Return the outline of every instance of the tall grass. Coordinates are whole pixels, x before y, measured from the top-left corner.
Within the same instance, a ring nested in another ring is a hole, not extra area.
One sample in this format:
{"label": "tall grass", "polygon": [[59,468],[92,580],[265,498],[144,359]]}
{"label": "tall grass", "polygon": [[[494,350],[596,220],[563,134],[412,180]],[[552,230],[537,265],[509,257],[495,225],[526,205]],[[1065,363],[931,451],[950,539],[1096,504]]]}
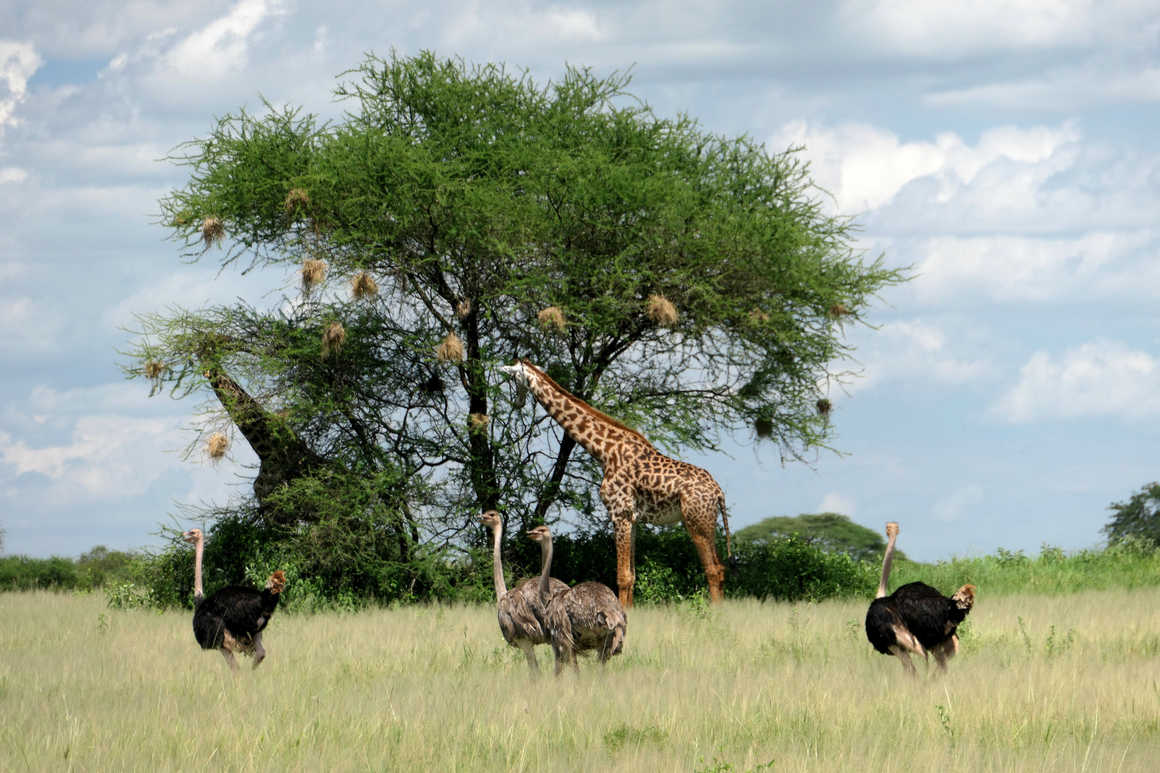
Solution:
{"label": "tall grass", "polygon": [[196,648],[187,613],[108,609],[101,597],[37,592],[0,594],[0,766],[1,770],[335,770],[543,771],[960,770],[1154,770],[1160,751],[1160,588],[980,597],[948,675],[908,680],[896,660],[873,653],[861,630],[866,600],[792,604],[733,599],[716,608],[697,603],[632,609],[625,653],[603,669],[588,660],[577,677],[529,679],[520,653],[503,645],[491,606],[414,606],[349,614],[276,615],[265,638],[269,656],[260,669],[231,676],[219,655]]}

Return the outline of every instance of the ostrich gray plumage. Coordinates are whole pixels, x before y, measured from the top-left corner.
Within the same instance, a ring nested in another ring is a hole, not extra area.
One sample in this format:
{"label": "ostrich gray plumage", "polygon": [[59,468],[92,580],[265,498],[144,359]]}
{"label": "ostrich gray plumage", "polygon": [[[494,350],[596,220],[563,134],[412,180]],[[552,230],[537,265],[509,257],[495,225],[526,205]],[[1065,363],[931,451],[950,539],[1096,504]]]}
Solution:
{"label": "ostrich gray plumage", "polygon": [[[551,643],[545,620],[546,610],[540,594],[539,577],[527,578],[521,581],[511,590],[507,590],[502,567],[502,519],[495,510],[484,512],[479,519],[493,532],[493,578],[497,600],[497,616],[501,633],[508,644],[519,649],[524,653],[531,671],[538,674],[538,664],[534,651],[534,645]],[[552,579],[549,588],[550,596],[566,590],[568,586],[560,580]]]}
{"label": "ostrich gray plumage", "polygon": [[958,649],[957,628],[973,607],[976,587],[967,583],[950,597],[943,596],[938,590],[921,582],[913,582],[903,585],[887,596],[886,589],[899,527],[895,521],[886,524],[888,541],[884,556],[882,573],[876,597],[868,609],[865,622],[866,637],[879,653],[897,656],[907,673],[917,674],[909,655],[934,656],[940,670],[945,672],[947,660],[955,655]]}
{"label": "ostrich gray plumage", "polygon": [[280,569],[269,576],[265,590],[242,586],[228,586],[219,590],[209,597],[205,597],[202,581],[202,564],[204,549],[204,538],[201,529],[191,529],[183,534],[184,538],[195,545],[194,599],[195,603],[193,626],[196,640],[203,649],[218,649],[233,672],[239,669],[233,653],[251,655],[254,659],[253,668],[257,668],[266,656],[261,636],[279,602],[280,594],[286,583],[284,574]]}
{"label": "ostrich gray plumage", "polygon": [[550,569],[553,550],[550,530],[544,525],[530,530],[528,536],[542,546],[542,569],[539,586],[541,595],[546,604],[546,618],[555,657],[555,672],[558,676],[567,664],[578,670],[577,655],[583,652],[595,650],[601,663],[606,663],[609,658],[622,652],[627,626],[627,616],[616,594],[607,586],[598,582],[583,582],[563,592],[550,596]]}

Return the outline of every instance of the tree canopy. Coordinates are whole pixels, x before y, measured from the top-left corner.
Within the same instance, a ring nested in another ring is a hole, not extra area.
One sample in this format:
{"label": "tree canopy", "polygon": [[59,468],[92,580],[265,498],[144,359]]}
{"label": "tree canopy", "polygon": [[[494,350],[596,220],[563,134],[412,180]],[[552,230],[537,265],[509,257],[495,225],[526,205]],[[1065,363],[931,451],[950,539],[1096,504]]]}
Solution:
{"label": "tree canopy", "polygon": [[[846,553],[855,560],[881,560],[887,544],[881,533],[854,523],[845,515],[828,512],[816,514],[803,514],[795,517],[785,516],[772,516],[737,531],[734,538],[738,543],[768,541],[794,536],[800,537],[826,551]],[[895,559],[906,560],[905,554],[899,550],[895,550]]]}
{"label": "tree canopy", "polygon": [[416,546],[454,544],[481,509],[497,508],[524,527],[571,511],[595,527],[595,463],[539,411],[523,406],[495,370],[515,357],[529,357],[569,390],[668,449],[714,449],[726,433],[747,433],[794,459],[827,444],[831,427],[824,385],[843,376],[844,326],[861,322],[876,292],[906,277],[855,248],[851,220],[825,214],[805,164],[792,149],[774,154],[747,137],[713,136],[690,117],[661,118],[628,91],[629,75],[572,68],[547,85],[498,64],[472,65],[426,52],[412,57],[372,55],[341,77],[336,92],[348,111],[333,123],[288,107],[230,114],[171,155],[189,170],[189,182],[161,200],[162,218],[191,260],[217,259],[224,268],[290,267],[302,281],[267,309],[246,302],[144,316],[126,371],[175,396],[212,395],[200,426],[204,438],[217,431],[242,434],[262,460],[255,482],[256,518],[300,531],[355,518],[400,563],[412,561]]}
{"label": "tree canopy", "polygon": [[1152,482],[1144,486],[1125,502],[1113,502],[1108,508],[1112,513],[1112,517],[1102,530],[1112,544],[1134,539],[1149,543],[1154,547],[1160,546],[1160,482]]}

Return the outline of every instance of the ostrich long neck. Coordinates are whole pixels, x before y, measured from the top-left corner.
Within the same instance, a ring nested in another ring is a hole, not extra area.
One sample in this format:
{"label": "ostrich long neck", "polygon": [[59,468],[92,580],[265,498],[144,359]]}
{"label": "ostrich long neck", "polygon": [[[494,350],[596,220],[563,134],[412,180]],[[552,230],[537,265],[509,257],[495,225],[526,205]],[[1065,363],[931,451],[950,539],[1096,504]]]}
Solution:
{"label": "ostrich long neck", "polygon": [[603,465],[606,461],[610,449],[626,443],[653,447],[643,435],[594,408],[558,384],[542,371],[526,363],[529,372],[528,387],[537,400],[570,437],[582,446]]}
{"label": "ostrich long neck", "polygon": [[204,547],[204,541],[203,537],[199,536],[195,544],[194,588],[194,597],[195,603],[200,603],[204,597],[202,567]]}
{"label": "ostrich long neck", "polygon": [[876,598],[881,598],[887,596],[887,584],[892,562],[895,543],[898,534],[893,534],[889,536],[887,545],[884,556],[881,578],[877,591]]}
{"label": "ostrich long neck", "polygon": [[502,536],[502,521],[493,530],[493,577],[497,601],[501,599],[506,595],[507,591],[502,568],[501,550]]}
{"label": "ostrich long neck", "polygon": [[546,539],[541,542],[542,560],[542,570],[539,582],[539,591],[541,599],[546,603],[550,596],[549,588],[550,570],[553,554],[552,538],[549,534]]}

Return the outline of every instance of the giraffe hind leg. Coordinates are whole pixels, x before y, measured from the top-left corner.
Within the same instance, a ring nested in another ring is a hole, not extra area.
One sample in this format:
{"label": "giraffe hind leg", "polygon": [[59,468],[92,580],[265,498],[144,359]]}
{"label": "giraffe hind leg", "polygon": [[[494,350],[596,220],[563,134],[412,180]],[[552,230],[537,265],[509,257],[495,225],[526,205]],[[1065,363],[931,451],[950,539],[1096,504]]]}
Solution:
{"label": "giraffe hind leg", "polygon": [[697,511],[686,515],[685,525],[697,551],[707,578],[711,602],[717,603],[723,600],[724,568],[717,554],[715,542],[716,520],[714,515],[706,521],[704,513]]}

